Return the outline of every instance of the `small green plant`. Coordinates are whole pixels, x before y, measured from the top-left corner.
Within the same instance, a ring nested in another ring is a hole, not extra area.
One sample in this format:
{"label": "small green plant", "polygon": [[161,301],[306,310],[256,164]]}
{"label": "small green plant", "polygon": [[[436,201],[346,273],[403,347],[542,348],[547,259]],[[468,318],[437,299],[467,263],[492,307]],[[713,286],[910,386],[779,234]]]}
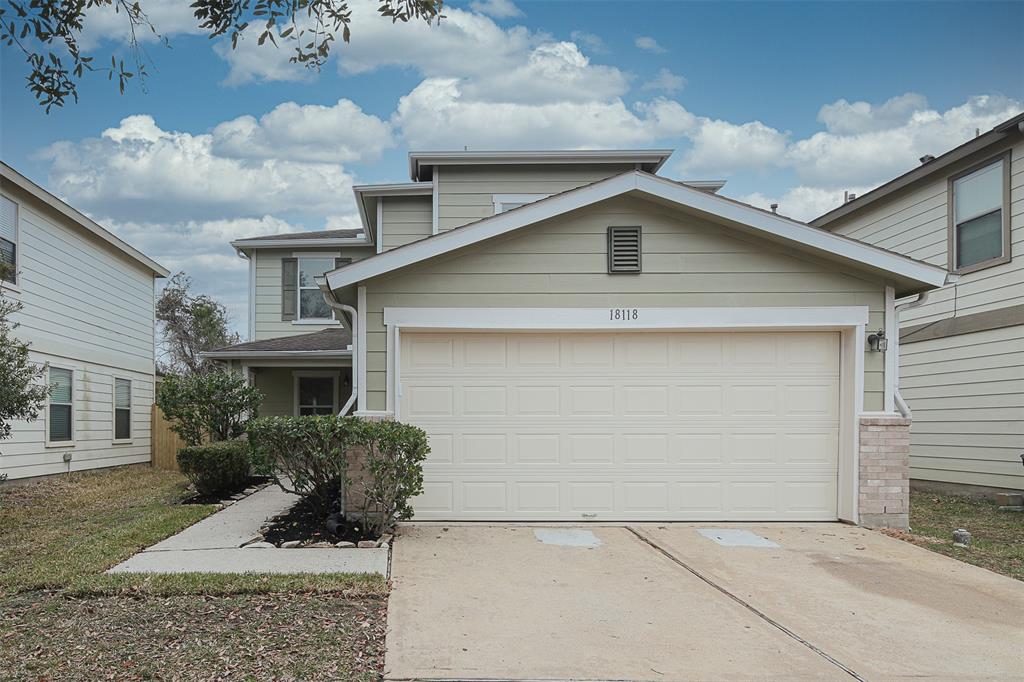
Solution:
{"label": "small green plant", "polygon": [[423,492],[422,464],[430,450],[426,433],[418,427],[393,421],[366,422],[364,446],[365,450],[364,459],[365,475],[360,478],[363,520],[367,527],[378,535],[392,529],[397,521],[411,519],[414,513],[409,500]]}
{"label": "small green plant", "polygon": [[245,432],[246,425],[259,408],[263,396],[259,391],[247,385],[241,376],[226,370],[219,370],[207,373],[182,375],[166,375],[156,395],[156,403],[172,423],[171,428],[190,445],[197,445],[205,441],[222,441],[236,439]]}
{"label": "small green plant", "polygon": [[348,483],[346,475],[349,451],[364,442],[366,422],[358,418],[314,415],[295,417],[266,417],[255,419],[247,425],[247,436],[253,448],[255,469],[259,474],[271,476],[283,490],[307,497],[326,516],[340,488],[342,492],[342,507],[344,507],[344,492]]}
{"label": "small green plant", "polygon": [[182,473],[190,480],[201,495],[210,496],[236,492],[245,486],[248,481],[250,472],[250,446],[245,440],[231,440],[199,445],[192,445],[181,448],[177,454],[177,462]]}

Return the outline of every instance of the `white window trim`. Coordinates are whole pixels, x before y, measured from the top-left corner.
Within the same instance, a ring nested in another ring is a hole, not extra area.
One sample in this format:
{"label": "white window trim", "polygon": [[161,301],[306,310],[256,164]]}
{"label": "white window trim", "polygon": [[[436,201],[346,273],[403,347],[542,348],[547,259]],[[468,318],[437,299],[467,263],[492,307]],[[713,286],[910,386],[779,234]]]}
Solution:
{"label": "white window trim", "polygon": [[75,398],[75,393],[77,381],[76,370],[73,366],[59,364],[50,362],[47,367],[46,382],[49,386],[49,369],[63,369],[71,372],[71,396],[70,411],[71,439],[64,441],[51,441],[50,436],[50,412],[51,400],[48,396],[46,403],[43,422],[45,443],[44,448],[69,448],[75,446],[77,433],[75,422],[76,415]]}
{"label": "white window trim", "polygon": [[294,416],[300,416],[299,407],[299,380],[302,378],[332,378],[332,413],[336,415],[340,409],[339,396],[339,373],[334,370],[298,370],[292,372],[293,378],[293,412]]}
{"label": "white window trim", "polygon": [[403,330],[428,331],[607,331],[611,332],[678,331],[834,331],[840,333],[840,442],[837,491],[837,517],[842,520],[859,523],[859,418],[864,412],[864,372],[865,332],[869,319],[869,309],[866,305],[845,307],[737,308],[637,308],[638,319],[625,322],[609,320],[609,308],[384,308],[384,320],[389,340],[386,394],[386,406],[396,420],[401,420],[400,338]]}
{"label": "white window trim", "polygon": [[[132,422],[134,417],[134,382],[131,377],[122,375],[112,375],[111,382],[112,392],[111,403],[112,407],[111,438],[112,444],[117,445],[132,444],[134,435],[134,427]],[[116,413],[117,409],[116,400],[116,384],[119,379],[129,382],[129,436],[120,440],[116,436]]]}
{"label": "white window trim", "polygon": [[298,279],[302,270],[301,259],[331,259],[333,268],[333,261],[343,256],[339,250],[331,252],[292,252],[291,257],[296,259],[296,319],[291,321],[292,326],[339,326],[341,321],[331,318],[301,318],[301,294],[302,290],[319,289],[316,285],[305,287],[300,286]]}
{"label": "white window trim", "polygon": [[22,291],[20,280],[21,271],[20,264],[22,254],[21,231],[20,227],[21,211],[21,204],[12,197],[5,194],[2,196],[12,202],[15,206],[14,233],[15,256],[14,269],[16,282],[12,283],[6,280],[0,280],[0,285],[6,290],[18,292]]}
{"label": "white window trim", "polygon": [[538,194],[498,194],[492,195],[492,199],[494,208],[494,214],[498,214],[504,212],[504,204],[510,203],[525,204],[544,199],[552,195],[549,194]]}

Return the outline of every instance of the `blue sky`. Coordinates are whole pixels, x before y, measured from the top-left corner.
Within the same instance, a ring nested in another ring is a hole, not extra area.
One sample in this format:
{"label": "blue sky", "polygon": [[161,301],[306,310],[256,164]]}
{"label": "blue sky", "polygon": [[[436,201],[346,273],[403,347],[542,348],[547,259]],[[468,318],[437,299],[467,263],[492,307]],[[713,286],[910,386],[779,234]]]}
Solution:
{"label": "blue sky", "polygon": [[[677,150],[662,173],[680,179],[727,178],[726,195],[764,205],[777,200],[783,213],[809,219],[840,202],[843,190],[863,191],[912,167],[920,155],[941,153],[1024,108],[1024,2],[836,3],[531,2],[500,0],[449,3],[441,27],[394,26],[373,16],[374,3],[355,0],[352,44],[338,46],[330,63],[318,74],[287,63],[287,51],[246,39],[238,52],[198,34],[186,0],[143,0],[143,5],[173,47],[147,44],[152,63],[145,93],[134,83],[123,97],[103,76],[85,77],[78,102],[46,115],[23,86],[24,62],[9,48],[3,48],[0,147],[3,159],[168,265],[192,273],[199,288],[226,301],[239,328],[245,328],[245,266],[226,244],[239,236],[356,224],[352,183],[406,180],[408,149],[485,148],[673,147]],[[118,51],[123,18],[107,13],[87,23],[84,39],[99,63]]]}

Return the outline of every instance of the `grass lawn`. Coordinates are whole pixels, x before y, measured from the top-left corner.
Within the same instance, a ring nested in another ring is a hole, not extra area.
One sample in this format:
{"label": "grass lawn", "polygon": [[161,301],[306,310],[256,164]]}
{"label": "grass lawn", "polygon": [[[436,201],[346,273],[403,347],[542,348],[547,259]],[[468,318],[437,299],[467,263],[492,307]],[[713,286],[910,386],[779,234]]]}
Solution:
{"label": "grass lawn", "polygon": [[261,679],[270,678],[379,680],[382,664],[387,585],[381,576],[313,575],[270,576],[201,574],[133,576],[103,574],[106,569],[217,510],[214,506],[178,505],[185,494],[185,480],[177,474],[139,466],[54,477],[26,485],[0,484],[0,678],[27,679]]}
{"label": "grass lawn", "polygon": [[[892,533],[898,537],[943,554],[1024,581],[1024,513],[1000,512],[996,503],[962,496],[911,491],[910,533]],[[957,528],[965,528],[972,533],[972,544],[968,549],[953,546],[952,533]]]}

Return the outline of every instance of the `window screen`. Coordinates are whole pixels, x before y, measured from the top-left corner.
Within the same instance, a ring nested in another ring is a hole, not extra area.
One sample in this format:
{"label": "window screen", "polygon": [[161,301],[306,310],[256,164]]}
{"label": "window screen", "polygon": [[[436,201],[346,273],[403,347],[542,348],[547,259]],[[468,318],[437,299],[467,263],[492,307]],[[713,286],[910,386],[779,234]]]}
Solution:
{"label": "window screen", "polygon": [[314,279],[335,268],[335,258],[328,257],[326,258],[299,258],[298,266],[299,319],[332,319],[332,313]]}
{"label": "window screen", "polygon": [[1001,257],[1003,253],[1003,206],[1004,200],[1003,159],[953,181],[955,268],[960,269]]}

